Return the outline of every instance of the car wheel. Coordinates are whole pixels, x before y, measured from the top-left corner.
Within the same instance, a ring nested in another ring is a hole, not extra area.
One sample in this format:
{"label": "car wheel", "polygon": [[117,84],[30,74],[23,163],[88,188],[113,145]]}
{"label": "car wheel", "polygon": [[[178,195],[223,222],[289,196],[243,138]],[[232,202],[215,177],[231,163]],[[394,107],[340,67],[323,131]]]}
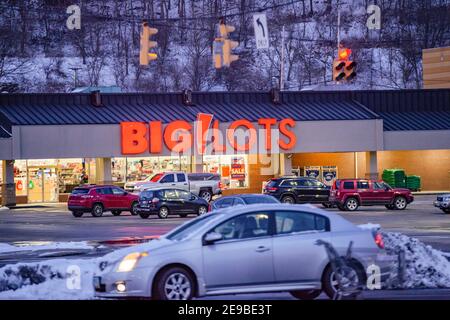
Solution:
{"label": "car wheel", "polygon": [[442,209],[442,211],[446,214],[450,214],[450,209],[448,208],[446,209]]}
{"label": "car wheel", "polygon": [[359,206],[358,201],[356,198],[350,197],[352,198],[348,198],[345,202],[345,206],[344,204],[346,210],[351,211],[355,211],[357,210]]}
{"label": "car wheel", "polygon": [[184,218],[188,216],[188,214],[187,213],[183,213],[178,215],[182,218]]}
{"label": "car wheel", "polygon": [[158,213],[158,217],[162,219],[164,219],[168,217],[169,213],[169,211],[167,207],[164,206],[160,208]]}
{"label": "car wheel", "polygon": [[282,196],[281,202],[287,204],[295,204],[295,199],[291,196],[284,196],[283,198]]}
{"label": "car wheel", "polygon": [[194,295],[194,283],[193,278],[190,273],[183,268],[178,267],[174,267],[166,270],[157,277],[155,286],[153,292],[153,298],[157,300],[191,300]]}
{"label": "car wheel", "polygon": [[198,215],[200,216],[208,212],[208,211],[207,207],[203,206],[200,206],[198,210]]}
{"label": "car wheel", "polygon": [[[362,283],[362,276],[358,270],[358,268],[353,265],[350,265],[343,268],[338,269],[338,271],[341,275],[342,279],[342,288],[344,292],[341,293],[341,299],[353,299],[357,297],[357,293],[348,291],[357,290]],[[324,291],[330,299],[335,299],[339,298],[337,294],[339,287],[338,281],[335,273],[331,266],[328,266],[324,273],[322,280],[322,287]],[[349,290],[346,292],[345,290]]]}
{"label": "car wheel", "polygon": [[83,211],[72,211],[72,215],[75,217],[80,218],[78,217],[82,217],[83,213]]}
{"label": "car wheel", "polygon": [[111,213],[115,216],[119,216],[121,213],[121,211],[119,210],[112,210]]}
{"label": "car wheel", "polygon": [[94,207],[93,205],[91,213],[93,217],[101,217],[103,214],[104,209],[103,208],[102,204],[96,203],[98,204],[94,204]]}
{"label": "car wheel", "polygon": [[142,219],[146,219],[149,218],[150,214],[145,212],[140,212],[139,215]]}
{"label": "car wheel", "polygon": [[395,210],[394,205],[385,205],[385,207],[389,210],[394,210],[394,208]]}
{"label": "car wheel", "polygon": [[212,198],[212,193],[210,191],[206,190],[202,191],[201,191],[199,196],[201,196],[199,197],[205,200],[205,201],[210,202]]}
{"label": "car wheel", "polygon": [[138,202],[133,202],[132,206],[131,207],[130,211],[132,215],[137,215],[138,213]]}
{"label": "car wheel", "polygon": [[313,300],[317,298],[321,293],[323,291],[319,290],[299,290],[297,291],[290,291],[290,294],[294,297],[298,299],[305,300]]}
{"label": "car wheel", "polygon": [[398,210],[404,210],[406,208],[407,204],[407,202],[405,198],[400,196],[394,199],[394,204],[393,204],[395,209]]}

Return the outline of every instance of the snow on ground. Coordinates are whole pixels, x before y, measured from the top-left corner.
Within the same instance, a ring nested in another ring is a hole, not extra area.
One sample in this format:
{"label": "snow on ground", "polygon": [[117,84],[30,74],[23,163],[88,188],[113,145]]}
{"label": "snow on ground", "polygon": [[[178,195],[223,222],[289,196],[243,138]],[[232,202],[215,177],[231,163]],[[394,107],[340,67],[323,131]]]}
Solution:
{"label": "snow on ground", "polygon": [[[388,288],[450,288],[450,263],[443,252],[434,249],[430,246],[423,243],[417,239],[405,235],[400,233],[386,232],[382,232],[387,253],[398,257],[400,252],[404,252],[404,262],[405,266],[403,274],[403,282],[398,279],[398,259],[394,264],[392,269],[393,271],[390,278],[387,282]],[[357,227],[367,230],[379,230],[381,225],[368,223]]]}
{"label": "snow on ground", "polygon": [[92,259],[79,259],[75,260],[63,259],[50,260],[37,263],[21,263],[12,265],[8,265],[0,268],[0,300],[14,299],[23,300],[66,300],[81,299],[85,300],[94,298],[94,292],[92,284],[92,278],[95,270],[98,264],[98,258]]}
{"label": "snow on ground", "polygon": [[[387,253],[397,254],[397,252],[402,251],[405,253],[405,263],[404,282],[399,286],[405,288],[437,288],[450,287],[450,263],[441,251],[433,249],[432,247],[423,243],[415,238],[409,237],[401,233],[383,232],[383,236]],[[391,277],[396,277],[395,272]],[[396,263],[395,268],[399,265]]]}
{"label": "snow on ground", "polygon": [[52,250],[73,249],[77,249],[81,250],[85,249],[87,250],[96,248],[94,246],[85,241],[78,242],[40,242],[33,244],[28,243],[23,245],[18,246],[14,246],[9,244],[4,243],[0,243],[0,254],[5,253],[24,251]]}

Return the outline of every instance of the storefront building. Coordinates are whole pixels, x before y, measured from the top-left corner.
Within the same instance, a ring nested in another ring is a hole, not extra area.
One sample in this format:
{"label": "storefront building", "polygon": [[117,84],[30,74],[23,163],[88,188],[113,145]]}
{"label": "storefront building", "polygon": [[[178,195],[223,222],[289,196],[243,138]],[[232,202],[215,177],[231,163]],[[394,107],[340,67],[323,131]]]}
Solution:
{"label": "storefront building", "polygon": [[450,89],[436,90],[307,92],[266,93],[262,92],[227,92],[148,94],[0,94],[0,181],[3,205],[38,202],[63,202],[74,187],[82,183],[113,183],[122,186],[125,182],[141,180],[161,171],[209,172],[220,174],[226,193],[261,192],[263,183],[273,177],[292,174],[313,176],[329,184],[336,178],[380,178],[384,169],[401,168],[409,175],[417,175],[421,177],[423,191],[450,191]]}

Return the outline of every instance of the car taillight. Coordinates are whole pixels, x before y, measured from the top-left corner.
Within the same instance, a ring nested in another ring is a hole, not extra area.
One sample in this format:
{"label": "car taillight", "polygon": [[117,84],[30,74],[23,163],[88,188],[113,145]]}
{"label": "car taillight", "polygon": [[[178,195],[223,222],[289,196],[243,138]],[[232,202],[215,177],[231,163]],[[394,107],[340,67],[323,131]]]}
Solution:
{"label": "car taillight", "polygon": [[81,198],[86,199],[92,198],[94,196],[90,195],[82,195]]}
{"label": "car taillight", "polygon": [[212,211],[212,209],[211,204],[208,204],[208,212]]}
{"label": "car taillight", "polygon": [[338,191],[336,191],[336,196],[339,197],[340,196],[340,192]]}
{"label": "car taillight", "polygon": [[218,184],[218,187],[221,191],[223,188],[223,183],[220,181]]}
{"label": "car taillight", "polygon": [[275,192],[279,189],[276,187],[266,187],[266,190],[270,192]]}
{"label": "car taillight", "polygon": [[381,234],[381,233],[376,232],[378,233],[375,233],[374,238],[375,242],[380,249],[384,249],[385,247],[383,238]]}
{"label": "car taillight", "polygon": [[159,198],[155,198],[157,197],[153,198],[151,202],[154,204],[154,203],[158,203],[160,201]]}

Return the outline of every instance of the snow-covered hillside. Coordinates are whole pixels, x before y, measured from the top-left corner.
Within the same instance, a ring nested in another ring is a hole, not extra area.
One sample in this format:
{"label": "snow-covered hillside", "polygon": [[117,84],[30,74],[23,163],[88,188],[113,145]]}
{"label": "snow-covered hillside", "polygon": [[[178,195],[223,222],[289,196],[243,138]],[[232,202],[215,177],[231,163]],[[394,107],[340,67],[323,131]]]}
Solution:
{"label": "snow-covered hillside", "polygon": [[[126,0],[122,1],[102,0],[83,0],[81,7],[81,30],[67,30],[66,21],[69,16],[66,12],[67,6],[81,1],[21,0],[1,0],[0,8],[0,84],[17,83],[22,92],[65,92],[76,86],[90,85],[97,86],[117,85],[126,91],[165,92],[188,88],[194,90],[267,90],[276,85],[280,74],[281,30],[285,25],[285,90],[296,90],[326,86],[331,83],[332,60],[336,54],[337,16],[337,0]],[[377,2],[381,7],[382,27],[380,31],[369,31],[366,26],[368,15],[365,9],[373,1],[361,0],[341,1],[341,39],[343,44],[353,49],[353,59],[358,63],[357,76],[349,88],[356,89],[366,88],[381,89],[420,88],[422,83],[421,49],[450,45],[450,2],[439,0],[397,0]],[[229,68],[216,71],[212,65],[211,50],[219,17],[225,17],[226,23],[237,28],[230,36],[241,43],[236,51],[240,58]],[[140,23],[144,19],[160,30],[155,38],[158,42],[158,60],[145,67],[139,67],[139,43]],[[259,11],[267,12],[271,49],[257,50],[255,46],[252,14]]]}

